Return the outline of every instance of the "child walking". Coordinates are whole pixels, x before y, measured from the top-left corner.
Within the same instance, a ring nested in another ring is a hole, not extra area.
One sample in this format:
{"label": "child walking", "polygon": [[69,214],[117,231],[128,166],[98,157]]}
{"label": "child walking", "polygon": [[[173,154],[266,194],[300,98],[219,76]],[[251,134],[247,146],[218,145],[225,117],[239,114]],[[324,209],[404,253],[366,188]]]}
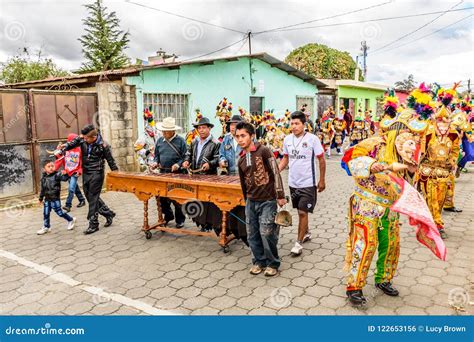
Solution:
{"label": "child walking", "polygon": [[[81,207],[85,205],[85,199],[81,191],[78,183],[78,179],[82,173],[82,152],[80,147],[76,147],[76,148],[66,151],[63,157],[58,157],[55,163],[56,170],[59,170],[62,166],[63,170],[62,172],[66,177],[65,178],[69,181],[68,194],[65,205],[62,209],[66,212],[70,212],[72,205],[72,201],[75,194],[79,202],[77,208]],[[67,140],[69,142],[76,138],[77,134],[72,133],[68,135]]]}
{"label": "child walking", "polygon": [[58,216],[63,218],[68,222],[67,229],[70,230],[74,229],[76,218],[69,215],[61,209],[60,195],[62,175],[57,171],[55,171],[55,166],[53,161],[46,161],[43,165],[43,175],[41,179],[41,186],[39,198],[39,202],[43,204],[43,228],[36,232],[38,235],[42,235],[51,231],[50,220],[50,216],[51,210],[54,210]]}

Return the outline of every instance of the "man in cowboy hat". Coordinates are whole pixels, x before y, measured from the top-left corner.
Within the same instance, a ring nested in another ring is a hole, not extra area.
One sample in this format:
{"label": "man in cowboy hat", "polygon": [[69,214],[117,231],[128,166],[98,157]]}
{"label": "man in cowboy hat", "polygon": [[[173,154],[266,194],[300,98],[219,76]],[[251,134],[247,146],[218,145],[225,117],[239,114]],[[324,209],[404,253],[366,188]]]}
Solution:
{"label": "man in cowboy hat", "polygon": [[[211,128],[214,126],[207,117],[202,117],[200,120],[192,125],[197,129],[199,135],[188,147],[182,167],[198,174],[217,174],[217,168],[219,160],[219,142],[212,137],[211,132]],[[217,215],[214,214],[220,210],[212,203],[208,202],[202,204],[203,209],[199,216],[192,219],[200,226],[202,231],[207,231],[213,228],[216,229],[220,229],[221,222]]]}
{"label": "man in cowboy hat", "polygon": [[[175,118],[167,117],[161,122],[157,124],[157,130],[162,131],[162,136],[156,141],[154,163],[150,166],[152,169],[159,168],[161,173],[178,173],[183,163],[186,152],[186,143],[183,137],[176,134],[176,130],[180,130],[182,128],[175,124]],[[184,226],[185,216],[182,211],[181,205],[165,197],[160,197],[160,203],[166,224],[175,219],[176,221],[176,228],[181,228]],[[175,208],[175,213],[174,215],[170,204],[173,203]]]}
{"label": "man in cowboy hat", "polygon": [[226,168],[229,174],[238,174],[237,163],[241,149],[237,142],[235,136],[236,130],[235,128],[238,123],[244,121],[240,115],[233,115],[231,119],[225,123],[229,126],[229,132],[225,134],[219,150],[219,166],[222,168]]}

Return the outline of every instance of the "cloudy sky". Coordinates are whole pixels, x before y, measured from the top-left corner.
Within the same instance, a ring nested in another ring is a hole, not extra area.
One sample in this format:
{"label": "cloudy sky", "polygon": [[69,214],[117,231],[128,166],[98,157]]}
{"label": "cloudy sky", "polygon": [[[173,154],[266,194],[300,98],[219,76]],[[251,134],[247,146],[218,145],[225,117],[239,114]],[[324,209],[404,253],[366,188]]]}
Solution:
{"label": "cloudy sky", "polygon": [[[132,58],[145,59],[159,49],[176,54],[183,60],[203,55],[230,45],[230,47],[204,58],[227,56],[248,53],[247,41],[232,44],[244,38],[245,32],[252,31],[252,52],[266,52],[282,60],[294,49],[308,43],[321,43],[337,49],[349,52],[354,59],[360,54],[361,41],[366,40],[369,47],[367,60],[368,70],[368,81],[390,85],[412,73],[417,81],[438,82],[446,85],[454,81],[462,81],[465,87],[468,79],[474,80],[473,64],[474,56],[474,9],[466,9],[474,6],[472,1],[407,0],[331,1],[285,0],[194,0],[153,1],[145,0],[105,0],[104,3],[110,11],[115,11],[120,19],[122,29],[130,31],[131,41],[126,53]],[[53,58],[60,67],[70,70],[77,69],[82,61],[81,46],[77,39],[84,33],[82,21],[88,14],[83,5],[93,0],[33,0],[0,0],[0,62],[26,48],[33,52],[41,49],[43,55]],[[387,19],[385,18],[418,15],[405,18]],[[427,15],[420,15],[428,12],[440,12]],[[449,9],[457,11],[443,13]]]}

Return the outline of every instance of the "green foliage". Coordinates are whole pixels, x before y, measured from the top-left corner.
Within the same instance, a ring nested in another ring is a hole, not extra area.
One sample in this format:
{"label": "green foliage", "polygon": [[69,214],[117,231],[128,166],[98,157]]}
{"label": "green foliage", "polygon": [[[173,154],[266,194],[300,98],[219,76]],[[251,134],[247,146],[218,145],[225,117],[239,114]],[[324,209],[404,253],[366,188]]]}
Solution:
{"label": "green foliage", "polygon": [[124,32],[120,30],[120,22],[115,12],[108,13],[106,7],[102,5],[102,0],[95,0],[94,4],[85,5],[89,12],[89,16],[83,20],[86,33],[79,40],[83,46],[82,51],[86,61],[82,65],[80,71],[81,73],[107,70],[121,68],[129,64],[129,60],[123,51],[128,47],[129,39],[129,32]]}
{"label": "green foliage", "polygon": [[[316,78],[349,79],[354,79],[356,67],[356,64],[348,52],[340,51],[321,44],[314,43],[310,43],[294,50],[286,57],[285,62],[290,65]],[[363,80],[362,72],[359,77],[359,80]]]}
{"label": "green foliage", "polygon": [[61,69],[49,58],[45,58],[41,57],[41,52],[38,53],[38,57],[34,59],[31,57],[26,48],[24,48],[23,53],[9,58],[5,63],[1,63],[0,78],[5,84],[15,83],[49,78],[54,77],[66,76],[70,74],[66,71]]}
{"label": "green foliage", "polygon": [[416,80],[415,82],[414,77],[411,73],[406,80],[405,78],[404,80],[395,82],[395,88],[397,89],[410,91],[416,87]]}

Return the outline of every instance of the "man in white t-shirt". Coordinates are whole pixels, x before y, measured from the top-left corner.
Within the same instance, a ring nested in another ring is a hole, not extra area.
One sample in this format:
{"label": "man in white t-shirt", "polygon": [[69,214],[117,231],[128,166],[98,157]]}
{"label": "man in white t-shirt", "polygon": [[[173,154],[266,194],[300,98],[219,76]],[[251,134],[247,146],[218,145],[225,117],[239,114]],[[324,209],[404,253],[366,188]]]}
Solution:
{"label": "man in white t-shirt", "polygon": [[[298,210],[299,219],[297,240],[291,251],[293,256],[297,256],[301,254],[303,249],[302,244],[311,239],[308,224],[308,213],[312,213],[317,200],[317,192],[322,192],[325,188],[325,178],[326,164],[324,156],[324,150],[318,137],[305,131],[306,115],[300,111],[296,111],[291,114],[291,122],[290,122],[292,133],[284,139],[283,148],[283,157],[279,165],[280,172],[289,164],[289,177],[288,181],[293,207]],[[319,170],[319,181],[316,183],[315,159],[318,158]]]}

